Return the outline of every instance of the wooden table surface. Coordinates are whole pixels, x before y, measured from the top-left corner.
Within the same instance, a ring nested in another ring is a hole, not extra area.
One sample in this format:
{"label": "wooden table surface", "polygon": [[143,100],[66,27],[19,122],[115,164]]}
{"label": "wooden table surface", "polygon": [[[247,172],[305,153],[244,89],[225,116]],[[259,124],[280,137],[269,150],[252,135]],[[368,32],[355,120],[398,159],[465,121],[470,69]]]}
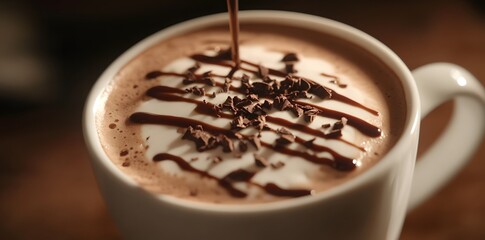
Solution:
{"label": "wooden table surface", "polygon": [[[142,18],[129,24],[126,13],[104,14],[107,7],[95,11],[88,6],[84,8],[52,5],[52,1],[40,1],[45,4],[35,16],[45,25],[44,31],[46,44],[59,71],[57,76],[60,87],[54,99],[46,103],[21,103],[9,101],[0,105],[0,239],[120,239],[119,234],[108,214],[98,191],[81,131],[81,115],[83,102],[91,85],[104,68],[119,54],[136,41],[162,27],[184,19],[225,9],[225,5],[217,6],[213,2],[197,1],[211,5],[209,9],[168,20],[163,14]],[[477,5],[478,1],[438,1],[395,3],[376,1],[372,6],[352,1],[346,1],[326,5],[317,1],[281,1],[280,6],[274,7],[274,2],[262,1],[258,3],[239,3],[242,9],[272,9],[294,10],[332,18],[364,30],[383,42],[396,52],[411,69],[430,62],[445,61],[456,63],[470,70],[485,86],[485,17],[483,5]],[[439,192],[408,214],[400,239],[485,239],[485,144],[483,140],[478,151],[463,170]],[[428,146],[443,128],[452,111],[453,104],[448,103],[435,111],[423,121],[421,137],[422,151]],[[171,7],[180,10],[187,6],[169,6],[144,0],[140,2],[155,10]],[[128,24],[115,23],[108,19],[114,19]],[[159,25],[151,22],[167,20]],[[129,12],[130,5],[123,5],[125,9]],[[144,24],[142,31],[137,24]]]}

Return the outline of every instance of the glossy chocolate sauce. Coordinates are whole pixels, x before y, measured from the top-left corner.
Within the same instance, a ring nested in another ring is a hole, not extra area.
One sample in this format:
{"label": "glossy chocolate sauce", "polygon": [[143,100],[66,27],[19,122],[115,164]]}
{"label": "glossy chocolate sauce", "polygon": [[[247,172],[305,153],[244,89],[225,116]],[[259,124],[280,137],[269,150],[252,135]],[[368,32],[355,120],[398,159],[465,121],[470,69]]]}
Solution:
{"label": "glossy chocolate sauce", "polygon": [[[231,18],[230,31],[220,26],[192,32],[166,40],[143,53],[129,64],[117,75],[115,84],[109,95],[104,114],[100,117],[101,137],[106,151],[122,170],[135,178],[140,185],[153,192],[208,202],[245,203],[263,202],[311,195],[347,181],[373,165],[391,147],[401,130],[403,111],[393,113],[393,109],[403,109],[402,91],[395,76],[384,66],[367,53],[337,39],[314,37],[315,32],[276,25],[242,25],[242,33],[237,32],[237,1],[227,1]],[[321,58],[335,67],[317,67],[315,75],[308,75],[308,58]],[[263,46],[268,59],[278,58],[271,63],[253,57],[247,51],[258,52],[252,45]],[[283,173],[289,171],[297,175],[285,177]],[[240,49],[238,37],[243,39]],[[363,92],[356,95],[353,90]],[[300,179],[308,179],[306,184]]]}
{"label": "glossy chocolate sauce", "polygon": [[[295,137],[296,142],[316,152],[326,152],[331,154],[333,158],[322,158],[304,151],[297,151],[281,146],[261,141],[261,145],[274,151],[288,155],[301,158],[316,164],[327,165],[340,171],[350,171],[356,168],[357,160],[340,155],[330,148],[314,144],[306,144],[307,141],[299,137]],[[172,126],[182,128],[200,126],[206,131],[213,135],[224,135],[233,139],[237,138],[234,130],[221,128],[207,123],[187,118],[138,112],[130,115],[130,122],[141,124],[155,124]],[[196,105],[195,111],[201,114],[232,119],[238,116],[217,111],[216,106],[208,102],[180,96],[190,92],[179,88],[160,85],[151,88],[146,92],[147,96],[163,101],[177,101],[191,103]],[[335,119],[345,118],[350,126],[354,127],[367,136],[376,138],[381,136],[381,129],[368,123],[364,120],[352,115],[296,100],[291,100],[291,103],[309,107],[318,115]],[[189,68],[185,74],[169,72],[153,71],[146,74],[147,81],[164,76],[174,76],[183,77],[184,86],[203,83],[212,86],[223,87],[218,82],[205,80],[211,74],[199,75],[194,75]],[[228,51],[222,51],[217,56],[209,56],[202,54],[195,54],[190,57],[198,63],[206,63],[229,68],[228,74],[224,78],[234,80],[241,80],[233,77],[234,69],[241,67],[238,63],[234,63],[235,67],[228,63]],[[379,115],[378,112],[339,94],[334,90],[323,86],[307,78],[305,80],[308,85],[307,92],[312,92],[311,90],[316,88],[327,89],[329,96],[319,97],[333,99],[337,101],[358,107],[375,115]],[[323,138],[334,138],[320,131],[301,124],[296,124],[284,119],[268,116],[267,121],[290,129],[294,129]],[[222,179],[211,176],[211,178],[218,180],[220,185],[224,187],[234,197],[243,197],[240,191],[234,191],[230,184]],[[279,94],[278,88],[271,91],[261,92],[258,97],[273,99]],[[298,77],[267,67],[268,74],[284,77]],[[250,92],[242,86],[231,90],[241,94]],[[187,166],[180,164],[181,159],[172,157],[167,160],[176,160],[178,165],[185,170],[189,170]],[[278,188],[271,182],[271,189],[279,189],[278,197],[286,189]],[[258,65],[247,60],[243,62],[254,67]],[[203,176],[209,176],[207,172],[202,173],[198,170],[196,171]],[[244,70],[257,75],[256,71],[249,69]],[[239,58],[232,58],[232,61],[239,61]],[[294,52],[285,56],[295,56]],[[233,37],[233,42],[238,40]],[[200,67],[196,65],[192,69]],[[265,130],[277,130],[266,128]],[[167,156],[164,152],[161,156]],[[356,146],[350,142],[349,145]],[[159,158],[157,154],[155,161]],[[233,47],[238,45],[233,43]],[[340,138],[335,139],[345,141]],[[271,195],[271,191],[266,191]],[[308,193],[312,191],[307,189]]]}
{"label": "glossy chocolate sauce", "polygon": [[[238,68],[240,65],[239,43],[239,29],[238,8],[238,0],[227,0],[227,4],[229,16],[229,25],[231,36],[231,55],[233,63],[235,68]],[[228,75],[232,75],[231,73]]]}
{"label": "glossy chocolate sauce", "polygon": [[247,170],[239,169],[231,172],[222,178],[218,178],[211,175],[204,171],[199,170],[194,168],[185,160],[177,156],[165,153],[157,154],[153,159],[156,163],[157,162],[168,160],[173,161],[182,169],[199,175],[206,178],[212,179],[217,181],[219,185],[229,192],[233,197],[243,198],[247,196],[247,194],[233,187],[232,182],[247,182],[262,189],[268,193],[276,196],[287,197],[299,197],[312,194],[311,190],[301,189],[283,189],[279,187],[273,183],[268,183],[263,186],[249,181],[255,174],[255,172],[251,172]]}

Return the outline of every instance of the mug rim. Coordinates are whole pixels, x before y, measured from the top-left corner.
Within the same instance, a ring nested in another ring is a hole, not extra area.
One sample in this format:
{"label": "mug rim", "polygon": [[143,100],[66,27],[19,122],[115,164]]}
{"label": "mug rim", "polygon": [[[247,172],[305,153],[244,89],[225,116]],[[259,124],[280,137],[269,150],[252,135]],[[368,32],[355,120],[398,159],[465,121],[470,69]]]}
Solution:
{"label": "mug rim", "polygon": [[228,13],[218,13],[200,17],[179,23],[163,29],[145,38],[131,47],[115,59],[105,70],[96,81],[90,91],[84,107],[83,118],[83,132],[86,144],[91,155],[91,161],[97,161],[118,180],[129,186],[142,188],[144,192],[162,202],[184,208],[201,211],[232,213],[245,213],[273,211],[312,204],[329,199],[353,190],[363,185],[393,166],[393,162],[399,161],[400,150],[406,148],[413,136],[418,134],[420,118],[420,105],[418,91],[410,71],[401,59],[388,47],[373,37],[364,32],[346,24],[322,17],[297,12],[270,10],[246,10],[238,12],[240,21],[245,23],[258,22],[276,23],[314,30],[341,38],[364,49],[379,59],[397,75],[402,87],[406,104],[406,114],[404,126],[400,137],[388,152],[373,166],[342,184],[311,196],[264,203],[239,204],[209,203],[185,199],[172,196],[152,193],[140,186],[113,163],[102,148],[97,132],[95,120],[96,112],[103,108],[106,98],[106,89],[110,87],[110,82],[120,69],[140,53],[164,39],[195,29],[218,24],[228,21]]}

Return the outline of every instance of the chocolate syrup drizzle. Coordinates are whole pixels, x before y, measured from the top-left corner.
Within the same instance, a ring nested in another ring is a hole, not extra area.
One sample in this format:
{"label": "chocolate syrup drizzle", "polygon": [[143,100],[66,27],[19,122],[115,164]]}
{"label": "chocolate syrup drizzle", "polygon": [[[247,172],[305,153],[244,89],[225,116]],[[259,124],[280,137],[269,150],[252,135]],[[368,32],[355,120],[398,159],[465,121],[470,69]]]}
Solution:
{"label": "chocolate syrup drizzle", "polygon": [[[164,101],[176,101],[196,104],[195,112],[216,117],[222,117],[231,119],[234,117],[228,114],[224,115],[218,114],[214,109],[214,105],[210,103],[174,95],[172,94],[185,94],[186,92],[181,89],[165,86],[157,86],[150,88],[145,95]],[[364,134],[370,137],[377,137],[381,136],[381,129],[357,117],[339,111],[333,110],[316,105],[300,101],[293,101],[296,103],[302,105],[307,105],[320,110],[318,115],[334,119],[341,119],[343,116],[349,120],[348,125],[352,126]],[[302,124],[294,123],[284,119],[270,116],[266,116],[266,121],[273,123],[289,128],[307,133],[318,137],[327,138],[324,133],[318,130],[310,128]],[[359,147],[351,143],[348,144],[358,148]],[[339,139],[340,141],[344,141],[343,139]],[[159,72],[163,75],[165,73]]]}
{"label": "chocolate syrup drizzle", "polygon": [[[232,76],[238,69],[250,73],[265,81],[260,65],[243,59],[239,59],[239,48],[237,42],[237,33],[232,32],[233,42],[232,49],[221,51],[215,57],[197,53],[189,57],[198,64],[184,73],[153,71],[146,74],[145,78],[149,80],[164,76],[172,76],[181,77],[183,85],[202,84],[220,88],[225,92],[230,91],[245,95],[250,94],[242,87],[235,87],[231,84],[218,82],[210,79],[216,77],[232,80],[241,81],[243,79]],[[263,185],[251,181],[254,175],[258,173],[258,169],[254,170],[237,169],[220,178],[209,174],[208,170],[200,170],[195,168],[183,158],[166,153],[160,153],[153,157],[154,162],[167,161],[173,161],[183,170],[214,180],[233,197],[244,198],[248,194],[234,187],[233,182],[245,182],[250,185],[255,186],[274,196],[291,197],[298,197],[312,194],[312,190],[302,189],[284,189],[271,182]],[[326,165],[340,171],[351,171],[357,167],[358,160],[343,156],[328,147],[316,144],[311,140],[306,140],[300,137],[291,135],[292,141],[306,149],[302,151],[291,149],[282,144],[274,144],[261,141],[260,146],[283,154],[297,157],[316,164]],[[229,113],[222,111],[215,105],[209,102],[182,96],[191,93],[201,96],[210,96],[215,97],[216,92],[208,93],[202,88],[183,89],[161,85],[153,87],[147,90],[146,95],[162,101],[173,102],[184,102],[196,105],[194,111],[201,114],[218,118],[233,119],[237,117],[234,113]],[[249,138],[236,130],[217,127],[207,123],[189,118],[140,112],[135,112],[128,118],[131,122],[139,124],[155,124],[171,126],[181,128],[191,128],[196,126],[215,136],[224,136],[231,139]],[[302,79],[313,88],[318,89],[322,92],[309,92],[323,99],[332,99],[359,108],[378,117],[378,112],[312,80],[298,76],[292,64],[285,63],[287,72],[269,68],[264,68],[268,75],[283,77],[289,77]],[[287,99],[293,104],[313,109],[316,115],[339,120],[345,119],[348,124],[367,136],[375,138],[382,135],[381,129],[356,116],[294,99]],[[331,139],[342,142],[364,152],[364,148],[341,138],[326,134],[321,130],[311,128],[303,124],[295,123],[281,118],[270,116],[265,113],[264,117],[265,121],[293,130],[297,130],[318,138]],[[208,72],[201,74],[195,73],[201,63],[225,67],[229,69],[227,75],[218,75]],[[237,1],[228,0],[228,9],[233,12],[237,7]],[[259,131],[271,131],[278,134],[280,130],[272,128],[265,124]],[[268,100],[273,99],[277,96],[265,93],[257,96]],[[296,54],[292,53],[285,56],[290,61],[298,61]],[[318,157],[315,153],[325,152],[330,154],[333,158]],[[234,22],[238,18],[231,15],[231,29],[238,27]],[[324,73],[320,74],[330,78],[339,79],[335,76]]]}
{"label": "chocolate syrup drizzle", "polygon": [[313,194],[311,190],[301,189],[284,189],[279,187],[273,183],[269,183],[262,185],[252,182],[251,178],[257,173],[242,169],[238,169],[229,173],[225,176],[221,178],[216,177],[212,175],[205,171],[199,170],[191,166],[187,161],[182,158],[166,153],[161,153],[156,155],[153,159],[155,162],[159,162],[169,160],[174,162],[182,169],[186,171],[191,172],[210,179],[214,180],[234,197],[243,198],[248,194],[234,187],[233,184],[235,182],[246,182],[249,184],[260,188],[272,195],[283,197],[299,197]]}
{"label": "chocolate syrup drizzle", "polygon": [[[317,164],[327,165],[339,170],[346,171],[354,170],[355,166],[356,160],[345,157],[326,147],[320,145],[312,144],[310,145],[306,144],[307,141],[299,137],[295,137],[295,141],[299,144],[316,151],[322,152],[324,151],[330,153],[334,158],[334,159],[319,157],[304,151],[293,150],[285,147],[264,142],[260,142],[262,146],[287,155],[296,156]],[[154,114],[141,112],[135,112],[130,117],[130,121],[134,123],[143,124],[155,124],[172,126],[182,128],[187,128],[191,126],[202,126],[204,130],[214,135],[224,135],[234,139],[238,138],[232,130],[216,127],[210,124],[200,121],[188,118],[165,115]]]}
{"label": "chocolate syrup drizzle", "polygon": [[[220,52],[222,53],[215,56],[209,56],[202,54],[195,54],[190,57],[197,62],[203,63],[210,64],[227,67],[233,66],[228,62],[230,54],[227,54],[227,52]],[[368,107],[356,101],[345,96],[340,94],[332,89],[332,99],[338,101],[360,108],[374,115],[378,116],[379,112]],[[273,75],[280,77],[284,77],[288,75],[287,73],[274,69],[269,69],[268,74]],[[259,65],[255,63],[241,59],[241,63],[243,63],[254,67],[258,67]],[[258,72],[254,70],[241,66],[238,68],[254,74],[258,74]],[[308,80],[314,84],[319,84],[314,81],[294,74],[291,74],[295,77],[302,78]],[[159,74],[164,75],[165,73],[158,71],[153,71]],[[328,74],[322,73],[326,76],[332,76]],[[228,74],[228,76],[232,76],[232,74]],[[169,74],[176,74],[174,73],[166,73]],[[230,70],[233,71],[234,67]]]}

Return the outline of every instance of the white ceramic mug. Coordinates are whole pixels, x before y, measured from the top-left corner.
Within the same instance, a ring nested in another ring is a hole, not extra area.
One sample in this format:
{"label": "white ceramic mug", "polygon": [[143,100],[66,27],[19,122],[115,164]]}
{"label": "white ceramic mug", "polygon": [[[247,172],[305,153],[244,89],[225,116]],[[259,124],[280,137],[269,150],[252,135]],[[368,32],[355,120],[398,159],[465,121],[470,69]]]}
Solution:
{"label": "white ceramic mug", "polygon": [[[319,17],[297,13],[274,11],[244,11],[239,13],[240,22],[279,23],[319,31],[342,38],[363,48],[383,61],[400,79],[405,93],[407,112],[403,134],[393,148],[371,169],[341,185],[313,196],[263,204],[247,205],[220,205],[190,201],[168,196],[156,196],[144,190],[115,166],[102,149],[95,125],[95,112],[104,106],[105,97],[102,93],[119,69],[144,50],[162,40],[175,35],[223,22],[228,23],[228,14],[217,14],[188,21],[160,31],[137,44],[122,55],[103,73],[93,88],[86,103],[84,117],[84,132],[87,145],[92,157],[92,162],[98,183],[113,219],[124,237],[130,239],[269,239],[398,239],[407,210],[415,206],[432,194],[461,168],[480,143],[485,130],[485,92],[482,86],[470,73],[458,66],[445,63],[436,63],[424,66],[411,72],[395,53],[369,35],[341,23]],[[415,166],[421,118],[448,99],[455,99],[455,110],[450,124],[445,132]]]}

